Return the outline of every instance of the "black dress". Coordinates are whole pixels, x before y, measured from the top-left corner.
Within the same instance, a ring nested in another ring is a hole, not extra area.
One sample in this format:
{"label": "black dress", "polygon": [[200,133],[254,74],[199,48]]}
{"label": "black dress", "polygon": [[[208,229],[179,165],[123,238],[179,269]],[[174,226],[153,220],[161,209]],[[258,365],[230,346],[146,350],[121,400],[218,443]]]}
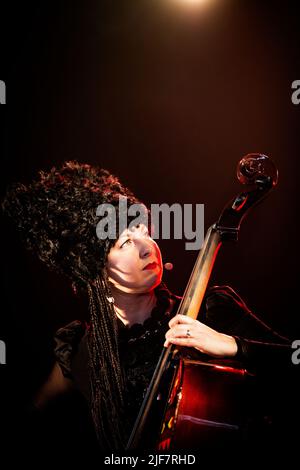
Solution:
{"label": "black dress", "polygon": [[[291,359],[292,351],[289,339],[281,336],[255,317],[238,295],[228,286],[209,288],[203,303],[203,307],[199,313],[198,319],[209,326],[223,333],[232,335],[236,338],[238,346],[238,353],[235,359],[243,362],[246,368],[255,372],[261,377],[261,395],[265,395],[264,399],[268,404],[267,420],[270,421],[273,410],[271,404],[278,409],[277,395],[273,393],[275,386],[279,390],[276,379],[284,377],[284,381],[293,367]],[[120,358],[126,380],[126,400],[127,432],[131,430],[161,352],[169,320],[176,314],[180,301],[180,297],[174,295],[162,284],[156,289],[157,303],[150,316],[143,324],[135,324],[129,327],[118,320]],[[89,405],[90,400],[87,341],[89,332],[88,325],[79,321],[75,321],[58,330],[55,336],[55,357],[61,368],[64,376],[72,379],[76,388]],[[270,401],[270,393],[274,402]],[[196,354],[194,349],[191,353]]]}

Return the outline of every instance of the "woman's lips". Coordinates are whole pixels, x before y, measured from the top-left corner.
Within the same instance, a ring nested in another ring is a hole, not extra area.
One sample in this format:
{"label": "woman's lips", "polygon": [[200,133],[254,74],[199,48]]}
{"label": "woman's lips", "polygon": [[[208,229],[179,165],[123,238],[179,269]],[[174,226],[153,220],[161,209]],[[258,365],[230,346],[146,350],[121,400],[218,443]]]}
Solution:
{"label": "woman's lips", "polygon": [[156,262],[154,262],[147,264],[143,269],[143,270],[154,269],[156,268],[157,264]]}

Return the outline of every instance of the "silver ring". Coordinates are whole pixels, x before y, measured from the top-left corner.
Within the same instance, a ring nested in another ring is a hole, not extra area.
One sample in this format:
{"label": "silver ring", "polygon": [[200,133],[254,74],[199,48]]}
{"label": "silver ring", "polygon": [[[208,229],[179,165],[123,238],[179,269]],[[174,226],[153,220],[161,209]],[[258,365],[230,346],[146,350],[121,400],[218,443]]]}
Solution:
{"label": "silver ring", "polygon": [[191,336],[190,331],[191,330],[187,329],[186,336],[189,337]]}

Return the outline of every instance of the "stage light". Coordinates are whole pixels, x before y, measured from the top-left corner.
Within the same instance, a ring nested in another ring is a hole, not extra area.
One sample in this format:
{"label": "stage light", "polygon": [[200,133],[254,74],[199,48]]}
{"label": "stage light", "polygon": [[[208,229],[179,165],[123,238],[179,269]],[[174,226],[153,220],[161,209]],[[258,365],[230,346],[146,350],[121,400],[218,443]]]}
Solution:
{"label": "stage light", "polygon": [[202,5],[213,2],[211,1],[213,0],[172,0],[173,2],[184,5],[184,4],[189,5],[193,5],[198,6]]}
{"label": "stage light", "polygon": [[182,3],[195,4],[205,3],[206,2],[210,0],[181,0]]}
{"label": "stage light", "polygon": [[205,10],[215,3],[215,0],[167,0],[167,2],[171,7],[171,5],[176,6],[181,10],[184,10],[193,12]]}

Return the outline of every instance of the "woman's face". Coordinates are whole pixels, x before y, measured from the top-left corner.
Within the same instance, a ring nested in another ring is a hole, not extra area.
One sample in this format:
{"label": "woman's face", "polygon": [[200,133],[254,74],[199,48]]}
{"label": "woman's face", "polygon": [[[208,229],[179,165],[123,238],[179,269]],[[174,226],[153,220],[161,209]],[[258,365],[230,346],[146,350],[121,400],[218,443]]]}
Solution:
{"label": "woman's face", "polygon": [[124,230],[113,247],[111,249],[108,255],[107,266],[107,271],[109,280],[114,286],[123,291],[129,293],[144,293],[150,291],[160,284],[163,270],[161,252],[156,242],[150,237],[147,227],[142,223],[137,226]]}

